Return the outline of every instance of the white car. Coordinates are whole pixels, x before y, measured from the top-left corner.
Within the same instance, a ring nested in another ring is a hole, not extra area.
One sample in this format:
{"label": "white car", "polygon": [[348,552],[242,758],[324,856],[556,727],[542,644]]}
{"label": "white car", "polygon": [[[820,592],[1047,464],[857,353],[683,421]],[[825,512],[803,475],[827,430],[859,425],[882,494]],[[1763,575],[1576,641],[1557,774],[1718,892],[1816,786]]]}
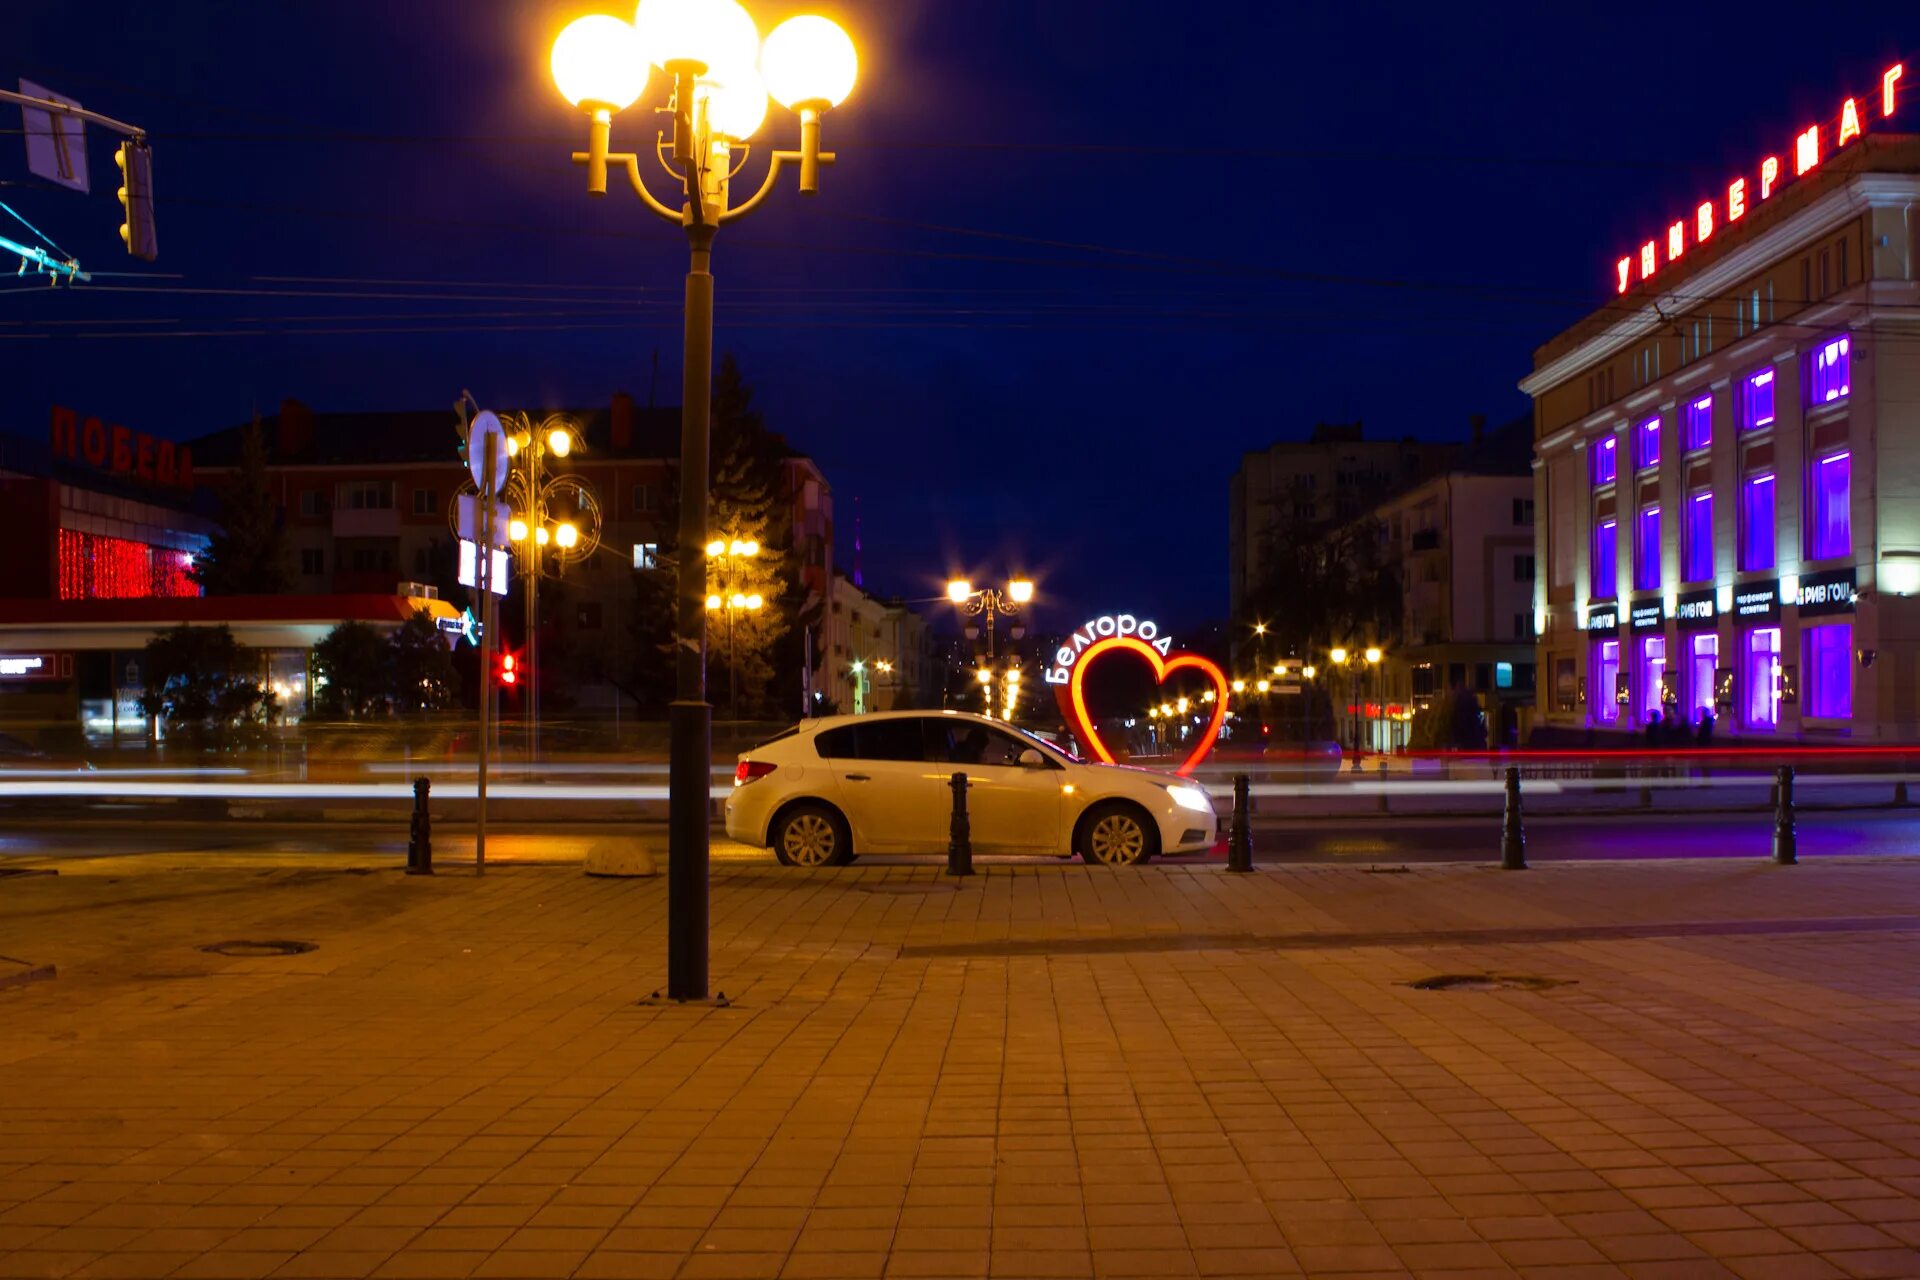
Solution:
{"label": "white car", "polygon": [[966,773],[971,844],[977,854],[1080,854],[1090,865],[1141,863],[1157,854],[1203,852],[1216,842],[1220,819],[1205,789],[1183,778],[1130,767],[1082,763],[1041,738],[980,716],[950,711],[873,713],[808,720],[738,757],[734,788],[724,804],[727,836],[748,845],[770,847],[782,864],[812,867],[845,864],[857,853],[944,853],[948,845],[952,807],[951,776]]}

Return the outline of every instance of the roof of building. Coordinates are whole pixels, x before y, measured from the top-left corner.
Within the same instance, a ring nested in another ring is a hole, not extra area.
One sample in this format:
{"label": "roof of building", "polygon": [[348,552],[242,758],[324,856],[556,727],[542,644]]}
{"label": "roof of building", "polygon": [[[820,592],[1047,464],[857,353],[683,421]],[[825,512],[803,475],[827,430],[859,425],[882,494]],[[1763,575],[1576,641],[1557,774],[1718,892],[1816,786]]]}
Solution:
{"label": "roof of building", "polygon": [[[352,412],[314,412],[291,400],[277,413],[259,419],[268,465],[369,465],[447,461],[454,457],[460,439],[453,409]],[[631,433],[627,448],[613,448],[613,407],[524,410],[537,422],[555,412],[572,419],[584,433],[588,451],[601,457],[678,458],[680,443],[680,408],[630,405]],[[240,424],[189,441],[197,470],[237,466],[247,424]]]}
{"label": "roof of building", "polygon": [[1531,474],[1533,454],[1533,421],[1531,413],[1525,413],[1464,445],[1451,463],[1438,474],[1496,476],[1523,476]]}
{"label": "roof of building", "polygon": [[1661,316],[1670,319],[1676,309],[1683,311],[1705,300],[1681,286],[1799,213],[1829,193],[1868,173],[1908,174],[1920,172],[1920,135],[1905,133],[1866,134],[1851,145],[1824,158],[1815,172],[1787,184],[1764,203],[1752,205],[1739,223],[1722,223],[1710,242],[1689,247],[1682,261],[1665,266],[1650,283],[1634,282],[1625,295],[1609,293],[1597,307],[1534,349],[1533,366],[1536,371],[1636,314],[1667,304]]}

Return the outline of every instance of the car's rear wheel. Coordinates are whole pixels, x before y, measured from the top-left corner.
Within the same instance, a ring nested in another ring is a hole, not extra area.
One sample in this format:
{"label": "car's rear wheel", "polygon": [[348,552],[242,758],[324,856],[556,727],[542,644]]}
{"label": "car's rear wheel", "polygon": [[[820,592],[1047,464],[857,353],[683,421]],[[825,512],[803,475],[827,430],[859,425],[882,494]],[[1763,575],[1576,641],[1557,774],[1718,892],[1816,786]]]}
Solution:
{"label": "car's rear wheel", "polygon": [[1158,833],[1150,819],[1135,806],[1117,802],[1098,805],[1088,813],[1081,827],[1080,854],[1088,865],[1118,866],[1145,863],[1158,852]]}
{"label": "car's rear wheel", "polygon": [[843,817],[829,806],[817,803],[804,803],[786,810],[775,823],[772,833],[772,847],[778,860],[785,865],[813,868],[832,865],[844,865],[852,860],[853,854],[850,831]]}

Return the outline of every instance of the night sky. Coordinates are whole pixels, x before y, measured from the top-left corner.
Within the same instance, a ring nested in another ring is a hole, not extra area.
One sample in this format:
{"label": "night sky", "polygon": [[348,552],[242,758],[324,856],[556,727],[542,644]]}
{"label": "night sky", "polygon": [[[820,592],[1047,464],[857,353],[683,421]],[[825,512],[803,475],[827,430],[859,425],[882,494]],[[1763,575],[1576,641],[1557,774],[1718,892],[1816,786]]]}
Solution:
{"label": "night sky", "polygon": [[[1240,454],[1329,420],[1364,419],[1371,436],[1460,437],[1476,411],[1498,422],[1522,411],[1531,348],[1609,295],[1611,262],[1775,151],[1903,56],[1920,76],[1920,13],[1814,5],[1173,5],[855,0],[827,7],[749,2],[761,28],[808,9],[841,19],[862,47],[862,81],[825,133],[841,157],[812,202],[788,188],[719,238],[717,349],[736,353],[773,426],[819,460],[836,491],[845,565],[857,495],[871,589],[927,598],[953,570],[987,581],[1019,569],[1039,578],[1045,627],[1069,628],[1091,613],[1122,608],[1184,624],[1226,611],[1226,491]],[[91,199],[28,183],[16,116],[0,112],[0,196],[90,268],[117,273],[72,290],[15,290],[0,298],[0,430],[42,435],[50,401],[176,437],[230,425],[293,396],[320,410],[441,407],[469,387],[483,404],[601,404],[618,388],[659,403],[678,403],[681,238],[618,187],[596,204],[568,159],[586,128],[550,86],[546,52],[566,19],[604,7],[556,0],[18,0],[8,7],[0,80],[24,75],[152,132],[161,258],[149,268],[121,252],[110,141],[90,128]],[[614,147],[643,149],[655,126],[638,106],[614,120]],[[775,106],[758,142],[796,146],[793,117]],[[1920,95],[1899,122],[1920,131]]]}

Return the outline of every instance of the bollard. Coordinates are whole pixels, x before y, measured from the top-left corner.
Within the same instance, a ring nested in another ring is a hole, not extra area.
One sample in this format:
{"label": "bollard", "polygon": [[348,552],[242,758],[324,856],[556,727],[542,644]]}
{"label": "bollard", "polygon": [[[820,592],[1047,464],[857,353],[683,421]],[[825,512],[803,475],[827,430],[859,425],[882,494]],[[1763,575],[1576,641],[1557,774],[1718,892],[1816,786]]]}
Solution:
{"label": "bollard", "polygon": [[1247,775],[1241,773],[1234,778],[1234,798],[1227,852],[1227,871],[1236,873],[1253,871],[1251,848],[1249,813],[1250,809],[1250,783]]}
{"label": "bollard", "polygon": [[1380,813],[1389,813],[1389,793],[1385,785],[1387,778],[1387,761],[1383,758],[1378,763],[1378,769],[1379,781],[1382,785],[1377,797],[1377,808]]}
{"label": "bollard", "polygon": [[1521,806],[1520,773],[1518,766],[1508,766],[1505,775],[1505,809],[1501,842],[1502,869],[1507,870],[1527,870]]}
{"label": "bollard", "polygon": [[1793,766],[1783,765],[1778,768],[1776,788],[1777,801],[1773,842],[1773,860],[1776,864],[1791,865],[1797,863],[1797,840],[1795,829],[1793,798]]}
{"label": "bollard", "polygon": [[430,836],[430,817],[428,803],[430,779],[424,776],[414,779],[415,804],[411,817],[406,873],[410,875],[433,875]]}
{"label": "bollard", "polygon": [[1896,782],[1893,797],[1893,804],[1898,807],[1909,805],[1908,784],[1904,779]]}
{"label": "bollard", "polygon": [[974,875],[966,797],[968,783],[966,773],[956,772],[951,777],[949,783],[953,793],[948,856],[947,874],[957,876]]}

